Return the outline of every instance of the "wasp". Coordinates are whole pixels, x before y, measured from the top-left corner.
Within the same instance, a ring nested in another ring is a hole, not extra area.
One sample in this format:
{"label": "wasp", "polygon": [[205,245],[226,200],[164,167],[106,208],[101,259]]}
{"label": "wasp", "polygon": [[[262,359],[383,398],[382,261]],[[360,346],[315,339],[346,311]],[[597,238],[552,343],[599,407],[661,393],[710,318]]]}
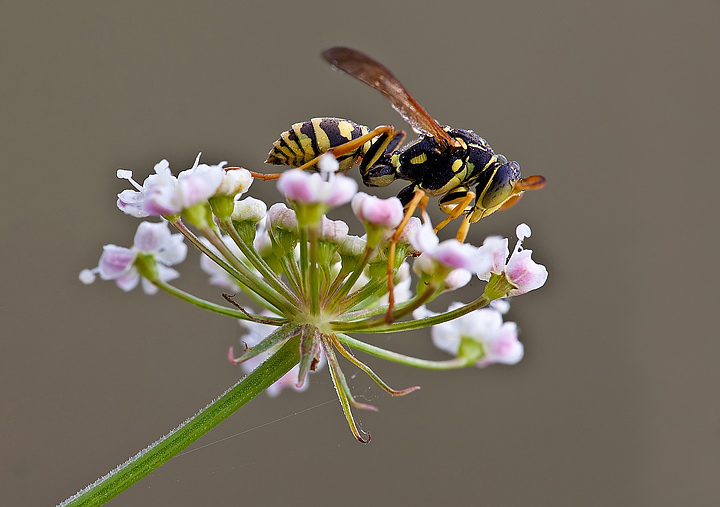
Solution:
{"label": "wasp", "polygon": [[519,164],[495,153],[486,141],[473,131],[442,126],[414,99],[400,82],[385,66],[357,50],[345,47],[334,47],[322,52],[322,57],[334,66],[384,94],[392,105],[419,136],[414,142],[401,146],[406,134],[390,126],[380,126],[372,130],[349,120],[334,118],[316,118],[294,125],[275,142],[265,163],[286,165],[306,169],[314,166],[321,154],[330,151],[337,157],[341,170],[348,170],[360,160],[360,173],[366,186],[386,186],[398,179],[411,182],[397,196],[411,215],[419,204],[424,207],[427,197],[438,197],[439,208],[449,217],[437,226],[436,231],[464,213],[465,217],[457,238],[464,241],[469,225],[498,210],[512,206],[525,190],[541,188],[546,181],[541,175],[522,178]]}
{"label": "wasp", "polygon": [[[356,78],[382,93],[418,136],[417,140],[404,145],[405,133],[387,125],[372,129],[340,118],[316,118],[294,125],[275,142],[266,162],[304,169],[315,167],[319,156],[326,152],[332,152],[339,162],[341,170],[348,170],[360,160],[360,173],[366,186],[383,187],[398,179],[410,182],[398,195],[406,211],[404,218],[391,240],[389,259],[393,259],[395,246],[405,225],[417,208],[424,210],[429,197],[438,197],[439,209],[449,216],[434,228],[439,230],[452,220],[465,215],[456,237],[464,242],[470,224],[499,210],[512,206],[525,191],[542,188],[546,182],[542,176],[522,177],[519,164],[495,153],[486,141],[473,131],[442,126],[414,99],[400,82],[385,66],[357,50],[345,47],[334,47],[322,52],[323,58],[336,68]],[[393,306],[392,276],[394,267],[391,262],[388,269],[389,309],[386,317],[389,322]]]}

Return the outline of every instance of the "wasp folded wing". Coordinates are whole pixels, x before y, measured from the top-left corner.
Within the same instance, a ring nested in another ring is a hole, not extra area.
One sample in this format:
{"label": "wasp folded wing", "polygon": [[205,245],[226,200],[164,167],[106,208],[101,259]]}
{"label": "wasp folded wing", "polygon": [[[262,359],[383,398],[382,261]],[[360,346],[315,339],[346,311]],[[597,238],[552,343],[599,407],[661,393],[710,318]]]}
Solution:
{"label": "wasp folded wing", "polygon": [[393,107],[413,129],[418,134],[431,136],[437,139],[440,145],[444,148],[457,147],[457,142],[445,131],[409,93],[394,75],[384,66],[367,55],[351,48],[343,47],[333,47],[323,52],[322,56],[335,67],[365,83],[384,94],[391,102]]}

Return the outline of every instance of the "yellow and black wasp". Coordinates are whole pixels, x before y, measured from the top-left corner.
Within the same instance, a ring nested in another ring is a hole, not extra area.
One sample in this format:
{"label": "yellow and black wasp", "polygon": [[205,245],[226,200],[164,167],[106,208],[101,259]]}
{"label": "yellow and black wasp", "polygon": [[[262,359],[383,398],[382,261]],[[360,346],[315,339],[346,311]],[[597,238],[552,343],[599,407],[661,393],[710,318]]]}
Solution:
{"label": "yellow and black wasp", "polygon": [[439,207],[449,217],[435,228],[440,229],[451,220],[464,213],[465,217],[457,238],[464,241],[469,225],[498,210],[512,205],[525,190],[541,188],[545,181],[542,176],[521,177],[519,164],[495,153],[485,140],[472,131],[442,126],[428,114],[386,67],[359,51],[344,47],[332,47],[321,55],[335,67],[360,80],[384,94],[394,107],[420,137],[414,142],[401,146],[406,134],[390,126],[380,126],[372,130],[348,120],[336,118],[316,118],[294,125],[275,142],[266,163],[305,168],[313,167],[321,154],[331,150],[339,162],[341,170],[348,170],[361,159],[360,172],[366,186],[385,186],[397,179],[409,181],[409,185],[399,192],[398,196],[410,216],[418,205],[424,206],[427,197],[439,197]]}
{"label": "yellow and black wasp", "polygon": [[[519,164],[495,153],[485,140],[472,131],[442,126],[414,99],[386,67],[359,51],[344,47],[333,47],[322,53],[323,58],[334,66],[384,94],[395,109],[420,137],[415,141],[403,146],[405,133],[387,125],[372,129],[340,118],[316,118],[294,125],[275,142],[266,162],[305,169],[314,167],[320,155],[330,150],[338,160],[341,170],[348,170],[360,160],[360,172],[366,186],[386,186],[398,178],[411,183],[397,194],[407,213],[391,239],[389,259],[394,259],[395,246],[408,220],[418,206],[423,210],[429,197],[439,197],[439,208],[449,216],[434,229],[439,230],[452,220],[464,214],[464,218],[457,234],[457,240],[464,241],[470,224],[498,210],[512,206],[526,190],[543,188],[545,180],[542,176],[521,177]],[[391,260],[388,267],[389,305],[386,320],[390,321],[394,305],[392,280],[394,268]]]}

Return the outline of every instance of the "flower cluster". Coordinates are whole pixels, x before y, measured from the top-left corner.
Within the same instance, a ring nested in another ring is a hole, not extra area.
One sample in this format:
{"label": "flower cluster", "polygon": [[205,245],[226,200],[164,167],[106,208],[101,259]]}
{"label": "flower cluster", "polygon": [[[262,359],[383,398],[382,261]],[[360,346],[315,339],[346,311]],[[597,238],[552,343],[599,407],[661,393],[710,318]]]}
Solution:
{"label": "flower cluster", "polygon": [[[161,221],[140,223],[132,249],[107,244],[96,268],[82,271],[79,279],[90,284],[98,274],[103,280],[114,280],[122,290],[130,290],[141,281],[148,294],[160,289],[191,303],[241,321],[247,328],[242,356],[229,351],[229,360],[249,370],[293,339],[300,351],[299,364],[271,388],[274,394],[287,385],[303,390],[309,373],[327,363],[349,426],[358,441],[370,441],[355,425],[352,408],[375,409],[356,400],[350,392],[339,361],[339,355],[364,372],[393,396],[405,395],[419,388],[392,389],[349,350],[353,349],[396,362],[424,368],[443,369],[516,363],[524,355],[514,323],[504,322],[500,306],[489,304],[506,297],[520,295],[544,285],[548,270],[531,260],[532,251],[522,249],[522,242],[531,232],[525,223],[517,227],[518,242],[510,255],[507,238],[489,237],[479,248],[455,239],[440,241],[428,218],[405,221],[403,231],[396,231],[405,214],[398,198],[382,199],[358,191],[355,181],[337,172],[337,160],[326,154],[319,161],[319,174],[290,169],[278,179],[277,187],[287,202],[270,205],[251,197],[241,198],[254,180],[246,169],[200,164],[199,155],[192,167],[173,176],[166,160],[156,164],[154,173],[139,185],[128,170],[117,173],[135,187],[119,194],[117,205],[124,212],[136,218],[156,217]],[[170,284],[179,274],[171,267],[186,258],[185,238],[202,252],[201,266],[210,276],[211,283],[243,295],[258,314],[236,301],[242,296],[225,294],[226,304],[218,304],[195,297]],[[432,326],[432,340],[438,348],[455,356],[449,360],[434,361],[406,356],[367,343],[351,335],[407,331]],[[436,313],[427,308],[440,295],[466,285],[474,276],[486,282],[483,294],[469,303],[452,303],[445,312]],[[333,209],[348,204],[365,229],[365,236],[350,235],[348,224],[327,217]],[[180,233],[170,234],[168,223]]]}

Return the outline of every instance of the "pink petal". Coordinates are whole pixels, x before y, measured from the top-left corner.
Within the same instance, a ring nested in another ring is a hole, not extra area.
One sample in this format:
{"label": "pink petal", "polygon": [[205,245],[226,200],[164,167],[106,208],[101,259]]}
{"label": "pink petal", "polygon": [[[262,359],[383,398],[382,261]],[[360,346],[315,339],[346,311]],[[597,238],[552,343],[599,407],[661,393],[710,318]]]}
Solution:
{"label": "pink petal", "polygon": [[[317,198],[316,184],[320,182],[320,175],[307,173],[301,170],[291,170],[283,173],[279,179],[277,185],[279,191],[286,196],[288,200],[304,203],[315,202]],[[313,182],[313,176],[319,181]]]}
{"label": "pink petal", "polygon": [[351,205],[354,213],[361,221],[380,226],[391,228],[397,227],[402,220],[404,214],[402,205],[399,199],[393,197],[386,199],[381,199],[361,192],[357,194],[352,198]]}
{"label": "pink petal", "polygon": [[512,255],[505,270],[507,278],[516,288],[510,291],[507,295],[512,296],[520,295],[540,287],[546,282],[548,276],[548,272],[545,266],[535,263],[531,258],[532,250],[523,250]]}
{"label": "pink petal", "polygon": [[115,282],[118,287],[124,291],[127,292],[135,288],[139,282],[141,278],[137,270],[132,268],[129,272],[119,277],[115,278]]}
{"label": "pink petal", "polygon": [[103,280],[107,280],[116,279],[126,273],[130,270],[136,257],[136,253],[129,249],[110,244],[103,247],[103,252],[100,258],[98,267],[100,276]]}

